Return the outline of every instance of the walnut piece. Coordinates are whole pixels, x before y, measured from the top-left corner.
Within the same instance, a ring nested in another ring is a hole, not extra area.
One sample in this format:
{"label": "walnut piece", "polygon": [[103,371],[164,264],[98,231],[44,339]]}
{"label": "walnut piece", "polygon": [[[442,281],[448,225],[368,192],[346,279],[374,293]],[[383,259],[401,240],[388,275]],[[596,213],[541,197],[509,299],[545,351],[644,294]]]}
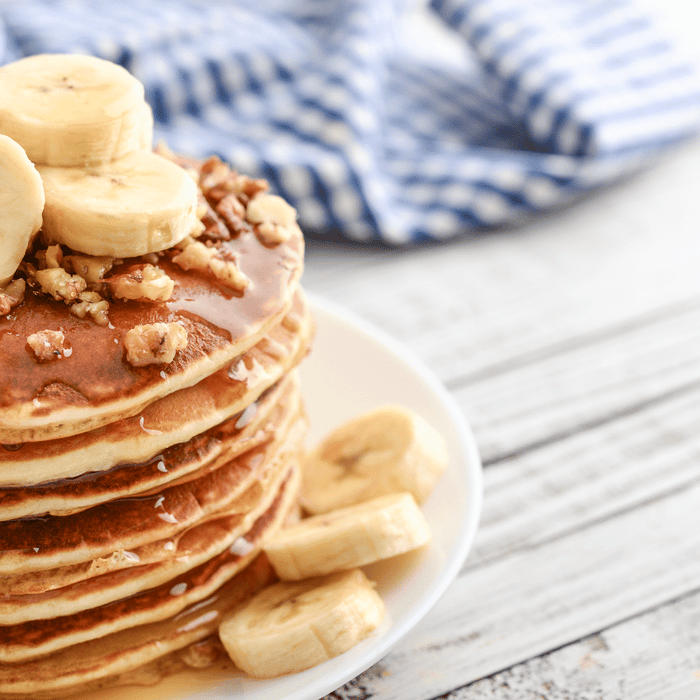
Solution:
{"label": "walnut piece", "polygon": [[296,210],[279,196],[262,193],[249,200],[246,210],[247,220],[257,225],[255,229],[262,242],[271,245],[277,244],[288,240],[292,232],[292,227],[296,220]]}
{"label": "walnut piece", "polygon": [[226,194],[233,193],[245,202],[259,193],[268,190],[268,183],[262,179],[255,179],[240,174],[233,170],[216,156],[213,156],[203,163],[200,171],[199,184],[208,201],[215,207]]}
{"label": "walnut piece", "polygon": [[35,271],[35,277],[44,293],[50,294],[56,300],[72,301],[76,299],[80,293],[84,291],[87,285],[85,279],[77,275],[71,275],[62,268],[59,267],[55,268],[48,268]]}
{"label": "walnut piece", "polygon": [[63,252],[60,245],[55,244],[49,246],[45,249],[37,251],[35,256],[38,262],[40,269],[52,269],[61,267],[63,259]]}
{"label": "walnut piece", "polygon": [[126,272],[108,278],[106,282],[113,297],[121,299],[144,301],[166,301],[173,295],[174,281],[161,269],[151,264],[131,266]]}
{"label": "walnut piece", "polygon": [[70,356],[72,349],[66,345],[65,337],[62,331],[47,330],[43,330],[28,336],[27,342],[40,362],[46,362],[55,360]]}
{"label": "walnut piece", "polygon": [[173,262],[186,270],[193,270],[209,272],[225,285],[239,291],[243,291],[250,285],[250,280],[238,268],[235,257],[231,251],[208,246],[198,241],[185,241],[185,246],[182,251],[173,257]]}
{"label": "walnut piece", "polygon": [[124,339],[124,344],[127,354],[127,360],[134,366],[139,367],[158,363],[169,364],[174,358],[176,352],[185,348],[188,342],[187,332],[183,326],[178,323],[155,323],[136,326],[128,331]]}
{"label": "walnut piece", "polygon": [[107,256],[93,256],[87,255],[73,254],[65,257],[62,265],[67,271],[72,272],[82,277],[90,288],[94,288],[102,282],[104,277],[112,268],[115,263],[115,258]]}
{"label": "walnut piece", "polygon": [[234,236],[238,236],[242,233],[252,231],[252,226],[246,220],[246,208],[237,197],[232,194],[228,194],[219,201],[216,207],[215,212],[224,222],[227,228]]}
{"label": "walnut piece", "polygon": [[0,316],[5,316],[16,306],[23,300],[26,287],[25,279],[21,279],[11,280],[4,288],[0,288]]}
{"label": "walnut piece", "polygon": [[108,302],[101,297],[99,293],[91,291],[84,291],[79,294],[77,303],[72,304],[70,309],[73,314],[80,318],[84,318],[89,314],[97,324],[103,326],[107,326],[109,322],[108,314],[109,306]]}

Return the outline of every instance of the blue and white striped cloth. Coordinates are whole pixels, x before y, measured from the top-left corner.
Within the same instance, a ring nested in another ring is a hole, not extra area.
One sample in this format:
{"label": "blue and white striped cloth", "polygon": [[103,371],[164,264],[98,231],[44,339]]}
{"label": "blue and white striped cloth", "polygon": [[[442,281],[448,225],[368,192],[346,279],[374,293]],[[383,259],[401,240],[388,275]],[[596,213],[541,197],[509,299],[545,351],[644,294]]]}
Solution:
{"label": "blue and white striped cloth", "polygon": [[695,71],[635,8],[632,0],[432,0],[430,11],[465,48],[464,63],[430,60],[431,47],[399,31],[403,15],[415,8],[410,0],[120,0],[4,0],[0,5],[0,63],[38,52],[89,52],[124,65],[144,83],[157,120],[157,136],[182,153],[198,156],[216,153],[243,172],[269,179],[274,189],[296,205],[303,229],[315,236],[397,244],[447,238],[485,227],[517,222],[527,215],[556,207],[644,165],[673,144],[695,132],[700,119],[700,89]]}

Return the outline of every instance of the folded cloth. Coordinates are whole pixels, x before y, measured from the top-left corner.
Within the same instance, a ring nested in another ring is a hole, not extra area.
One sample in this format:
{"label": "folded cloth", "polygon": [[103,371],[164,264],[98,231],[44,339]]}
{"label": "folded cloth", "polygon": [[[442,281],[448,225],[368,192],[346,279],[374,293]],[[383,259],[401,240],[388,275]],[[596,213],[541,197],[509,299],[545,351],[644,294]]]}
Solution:
{"label": "folded cloth", "polygon": [[157,136],[175,150],[195,156],[218,155],[242,171],[269,179],[276,190],[296,206],[303,229],[315,236],[400,244],[452,237],[470,231],[519,221],[527,215],[567,203],[581,194],[635,170],[696,130],[700,112],[700,91],[693,68],[627,0],[432,0],[429,13],[468,48],[463,61],[432,61],[428,35],[401,32],[403,16],[416,7],[400,0],[150,0],[4,0],[0,5],[0,63],[38,52],[88,52],[122,64],[142,81],[156,118]]}

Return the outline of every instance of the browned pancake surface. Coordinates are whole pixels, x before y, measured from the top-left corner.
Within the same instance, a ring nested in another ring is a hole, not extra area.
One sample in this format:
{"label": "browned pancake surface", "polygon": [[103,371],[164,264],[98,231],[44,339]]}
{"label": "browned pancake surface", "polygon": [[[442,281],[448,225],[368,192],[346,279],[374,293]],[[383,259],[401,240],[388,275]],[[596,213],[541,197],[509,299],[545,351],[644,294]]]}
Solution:
{"label": "browned pancake surface", "polygon": [[[264,244],[249,224],[232,232],[230,239],[215,241],[222,253],[236,260],[238,268],[251,282],[242,293],[222,285],[212,274],[185,270],[171,260],[179,251],[173,248],[158,254],[158,265],[176,284],[171,298],[164,302],[113,300],[109,306],[109,326],[96,324],[91,318],[76,318],[66,304],[42,293],[30,283],[23,301],[7,315],[0,318],[0,442],[11,443],[74,434],[108,423],[115,418],[133,414],[153,399],[194,383],[251,347],[280,320],[289,307],[303,268],[304,238],[296,225],[291,226],[289,240],[273,245]],[[136,325],[180,322],[188,332],[188,347],[178,352],[172,363],[133,367],[126,358],[122,339]],[[26,342],[29,335],[46,330],[61,330],[72,353],[50,362],[39,362]],[[119,274],[134,265],[146,262],[147,258],[129,258],[112,268],[106,278]],[[27,255],[27,264],[35,264],[32,250]]]}
{"label": "browned pancake surface", "polygon": [[[108,469],[120,463],[147,460],[172,444],[184,441],[232,416],[252,402],[266,389],[277,381],[307,354],[313,334],[313,322],[308,305],[302,294],[297,294],[292,308],[279,325],[247,352],[225,368],[207,377],[194,386],[172,393],[150,404],[138,416],[126,418],[85,433],[38,442],[28,442],[9,450],[0,448],[0,485],[7,487],[30,486]],[[4,513],[0,501],[0,518],[16,517],[8,512]]]}
{"label": "browned pancake surface", "polygon": [[293,410],[298,402],[295,377],[288,377],[262,394],[259,398],[233,417],[185,442],[172,445],[144,462],[121,464],[103,472],[91,472],[78,476],[26,487],[0,488],[0,521],[47,514],[61,515],[79,511],[106,501],[146,492],[187,477],[194,478],[194,473],[206,464],[210,470],[220,465],[222,459],[228,460],[271,439],[276,428],[286,412]]}
{"label": "browned pancake surface", "polygon": [[[34,620],[22,624],[0,627],[0,659],[14,661],[23,660],[93,638],[148,622],[160,620],[180,612],[187,606],[200,600],[211,593],[257,556],[261,538],[273,528],[279,526],[295,496],[298,480],[287,477],[266,510],[255,521],[244,537],[251,549],[243,555],[234,549],[227,549],[216,556],[163,584],[119,600],[74,614],[45,620]],[[290,493],[284,493],[288,485]]]}

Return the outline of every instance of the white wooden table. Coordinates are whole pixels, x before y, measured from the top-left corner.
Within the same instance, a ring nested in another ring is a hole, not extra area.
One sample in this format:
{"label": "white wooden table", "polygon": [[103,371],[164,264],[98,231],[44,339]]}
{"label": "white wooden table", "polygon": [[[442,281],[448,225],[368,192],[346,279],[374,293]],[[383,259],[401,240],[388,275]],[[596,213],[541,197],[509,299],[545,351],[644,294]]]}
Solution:
{"label": "white wooden table", "polygon": [[[474,430],[485,466],[484,511],[475,545],[458,578],[430,614],[385,659],[328,697],[346,700],[506,699],[511,700],[682,700],[700,697],[700,140],[683,145],[651,169],[563,211],[505,230],[448,244],[400,252],[309,243],[304,287],[347,307],[387,330],[431,366],[449,388]],[[682,0],[672,0],[670,9],[696,11]]]}

